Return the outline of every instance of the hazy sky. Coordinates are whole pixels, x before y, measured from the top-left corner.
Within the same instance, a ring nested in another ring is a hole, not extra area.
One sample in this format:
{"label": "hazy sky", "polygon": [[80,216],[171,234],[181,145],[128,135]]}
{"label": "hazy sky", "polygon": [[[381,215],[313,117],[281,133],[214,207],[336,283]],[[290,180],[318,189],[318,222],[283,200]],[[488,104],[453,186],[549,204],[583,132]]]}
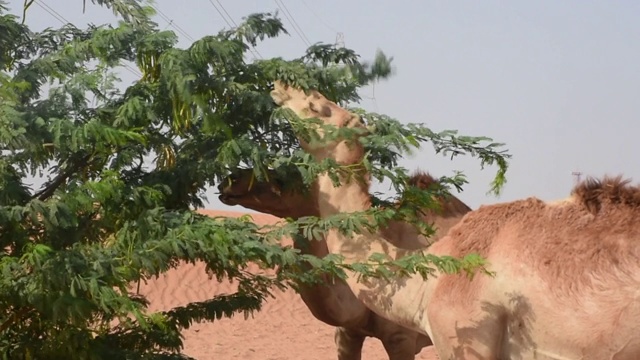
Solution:
{"label": "hazy sky", "polygon": [[[419,153],[402,161],[402,167],[427,170],[436,175],[450,175],[452,170],[464,170],[470,182],[458,196],[471,207],[532,196],[550,200],[567,196],[573,184],[571,172],[577,169],[590,176],[621,175],[640,181],[638,132],[640,124],[640,1],[459,1],[455,2],[417,1],[253,0],[193,0],[189,1],[157,0],[156,7],[192,38],[196,39],[229,26],[215,9],[226,10],[236,23],[250,13],[272,11],[285,7],[311,42],[334,43],[338,32],[343,33],[345,45],[370,60],[377,48],[394,57],[396,76],[375,86],[375,101],[365,98],[361,107],[390,115],[404,122],[422,122],[434,130],[455,129],[466,135],[484,135],[505,143],[513,156],[507,176],[508,184],[499,198],[486,195],[495,169],[481,171],[477,159],[461,158],[452,161],[435,154],[429,144]],[[101,24],[115,20],[109,10],[88,3],[85,15],[79,0],[47,0],[47,5],[78,26],[91,22]],[[257,49],[264,58],[275,56],[290,58],[302,55],[307,46],[280,9],[281,19],[291,34],[262,44]],[[61,22],[41,8],[42,0],[37,0],[27,14],[27,22],[35,31],[50,26],[59,27]],[[244,210],[238,207],[229,208],[219,202],[214,190],[207,192],[210,208]],[[22,0],[9,0],[12,13],[21,13]],[[180,47],[186,47],[191,41],[181,35]],[[168,22],[158,15],[157,22],[163,28]],[[372,88],[362,90],[362,96],[371,97]],[[134,80],[133,75],[123,72],[123,79]]]}

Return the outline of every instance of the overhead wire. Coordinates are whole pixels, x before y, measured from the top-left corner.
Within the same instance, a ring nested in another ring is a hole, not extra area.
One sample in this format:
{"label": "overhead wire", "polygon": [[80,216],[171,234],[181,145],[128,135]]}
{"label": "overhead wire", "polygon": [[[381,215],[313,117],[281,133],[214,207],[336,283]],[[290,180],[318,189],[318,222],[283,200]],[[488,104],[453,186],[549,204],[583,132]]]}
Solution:
{"label": "overhead wire", "polygon": [[[328,24],[314,11],[312,7],[307,4],[304,0],[300,0],[303,4],[324,26],[333,31],[339,34],[340,32]],[[379,112],[379,108],[376,96],[375,91],[376,82],[374,80],[371,84],[371,96],[361,96],[364,98],[371,100],[374,108],[376,112]],[[279,0],[282,1],[284,0]]]}
{"label": "overhead wire", "polygon": [[153,4],[150,4],[165,21],[172,27],[182,35],[188,39],[192,42],[195,42],[195,39],[191,36],[181,27],[172,19],[167,16],[164,12],[162,12],[158,6]]}
{"label": "overhead wire", "polygon": [[[214,0],[208,0],[209,2],[214,8],[226,24],[232,29],[238,28],[237,24],[222,4],[219,0],[212,1]],[[259,51],[252,45],[249,46],[251,47],[249,50],[255,59],[258,58],[263,59],[263,58]],[[217,7],[216,2],[218,5]],[[226,18],[225,16],[226,13]]]}
{"label": "overhead wire", "polygon": [[[54,9],[42,1],[41,0],[34,3],[39,6],[53,17],[60,21],[64,25],[72,23]],[[123,67],[131,73],[136,76],[140,77],[143,75],[139,71],[129,65],[125,63],[122,63]]]}
{"label": "overhead wire", "polygon": [[[213,1],[214,0],[208,0],[209,2],[214,8],[225,22],[229,27],[233,29],[234,28],[238,26],[236,24],[235,26],[230,23],[220,9]],[[232,18],[230,18],[233,23],[234,22]],[[218,2],[218,4],[222,5]]]}
{"label": "overhead wire", "polygon": [[69,23],[63,16],[54,9],[50,7],[45,3],[35,2],[36,6],[37,5],[47,12],[52,16],[65,25]]}
{"label": "overhead wire", "polygon": [[335,33],[339,33],[339,31],[337,30],[322,19],[322,18],[312,7],[308,5],[306,1],[302,0],[300,0],[305,7],[311,12],[311,14],[315,16],[320,22],[322,24],[330,30]]}
{"label": "overhead wire", "polygon": [[283,11],[283,13],[288,20],[291,24],[294,30],[302,40],[305,44],[307,47],[311,46],[311,43],[306,36],[306,35],[303,30],[299,26],[295,19],[289,11],[285,4],[281,1],[275,0],[274,1],[278,7],[279,8]]}
{"label": "overhead wire", "polygon": [[[291,12],[282,0],[273,0],[282,12],[305,45],[311,46],[311,42]],[[237,24],[226,9],[219,0],[208,0],[227,25],[231,28],[238,28]],[[195,41],[193,37],[188,33],[172,19],[168,16],[156,5],[151,4],[161,18],[167,22],[165,29],[170,26],[172,27],[182,35],[191,41]],[[70,22],[54,9],[40,0],[35,3],[57,20],[66,25]],[[303,0],[301,0],[303,3],[321,23],[329,29],[335,32],[335,29],[329,25]],[[124,62],[123,65],[126,70],[137,76],[141,76],[140,72]],[[263,58],[257,49],[252,45],[250,51],[254,57]]]}
{"label": "overhead wire", "polygon": [[219,0],[215,0],[219,5],[223,11],[230,20],[234,25],[236,27],[238,26],[232,17],[226,9]]}
{"label": "overhead wire", "polygon": [[170,27],[172,25],[173,21],[172,19],[170,22],[165,25],[165,27],[161,30],[164,31]]}

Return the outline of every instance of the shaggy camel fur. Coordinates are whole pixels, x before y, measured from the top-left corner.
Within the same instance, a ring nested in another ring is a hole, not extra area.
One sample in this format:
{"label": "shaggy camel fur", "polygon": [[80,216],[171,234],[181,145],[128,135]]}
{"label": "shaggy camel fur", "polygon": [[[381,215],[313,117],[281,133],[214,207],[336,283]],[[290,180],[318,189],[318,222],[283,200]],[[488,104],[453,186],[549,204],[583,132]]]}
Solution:
{"label": "shaggy camel fur", "polygon": [[[471,280],[463,275],[440,274],[425,281],[418,275],[389,279],[370,279],[359,281],[352,272],[346,282],[364,304],[380,315],[430,336],[441,359],[640,359],[640,189],[619,178],[605,178],[601,181],[591,179],[575,187],[569,198],[549,204],[535,198],[485,206],[469,213],[443,238],[424,251],[436,255],[463,256],[472,252],[485,256],[496,276],[477,275]],[[277,104],[292,110],[302,119],[315,118],[337,127],[365,127],[361,119],[340,107],[315,91],[309,93],[275,82],[271,96]],[[357,181],[342,177],[340,186],[334,187],[327,174],[318,177],[318,206],[322,217],[345,212],[362,211],[370,208],[369,181]],[[343,255],[347,262],[363,262],[373,253],[385,253],[392,258],[402,257],[406,252],[390,244],[375,232],[347,237],[334,230],[327,233],[326,240],[329,251]],[[364,150],[358,139],[301,140],[301,147],[319,160],[330,157],[352,169],[363,160]]]}
{"label": "shaggy camel fur", "polygon": [[[396,324],[377,315],[362,304],[342,280],[331,281],[327,279],[323,285],[307,286],[300,289],[301,297],[312,313],[319,320],[336,327],[335,338],[339,360],[360,360],[364,338],[370,336],[380,339],[391,360],[413,360],[423,347],[431,344],[430,339],[424,335]],[[274,171],[268,171],[268,181],[258,181],[252,178],[253,170],[243,169],[225,179],[218,187],[221,194],[219,198],[225,205],[240,205],[244,207],[283,218],[289,217],[295,219],[307,216],[320,216],[313,190],[305,194],[301,189],[304,185],[301,178],[290,178],[285,182],[280,180]],[[437,198],[440,211],[428,209],[423,212],[422,220],[431,225],[437,231],[427,241],[410,223],[392,221],[381,230],[383,237],[398,247],[415,249],[424,247],[441,237],[471,209],[452,194],[451,196]],[[320,257],[325,257],[328,253],[326,241],[311,241],[307,247],[295,242],[294,246],[302,252]],[[425,190],[438,182],[428,174],[416,173],[409,180],[409,184]]]}

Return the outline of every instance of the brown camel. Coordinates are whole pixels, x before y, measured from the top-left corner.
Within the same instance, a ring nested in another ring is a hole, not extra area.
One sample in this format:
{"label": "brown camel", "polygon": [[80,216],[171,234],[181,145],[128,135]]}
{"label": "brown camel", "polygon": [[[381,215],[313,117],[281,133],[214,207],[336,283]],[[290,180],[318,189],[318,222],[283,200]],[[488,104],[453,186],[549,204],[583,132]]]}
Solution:
{"label": "brown camel", "polygon": [[[423,347],[431,345],[430,339],[424,335],[396,324],[377,315],[362,304],[342,280],[331,281],[326,278],[323,285],[305,286],[300,289],[301,297],[312,313],[319,320],[336,327],[335,340],[340,360],[360,360],[364,338],[370,336],[380,339],[391,360],[413,360]],[[243,169],[230,176],[219,185],[220,200],[227,205],[239,205],[257,211],[284,218],[288,217],[295,219],[306,216],[320,216],[313,190],[307,193],[302,192],[302,178],[289,178],[286,183],[280,180],[275,172],[270,170],[266,181],[255,181],[252,169]],[[451,196],[437,198],[440,211],[424,210],[422,220],[432,225],[436,231],[428,240],[418,232],[415,226],[404,222],[392,221],[381,229],[383,236],[396,246],[414,249],[425,247],[442,236],[471,209],[452,194]],[[324,258],[328,253],[326,241],[312,241],[305,247],[294,241],[294,247],[305,253]],[[433,177],[425,173],[418,172],[409,179],[409,184],[424,189],[438,183]]]}
{"label": "brown camel", "polygon": [[[482,207],[469,213],[442,238],[422,253],[460,257],[474,252],[486,258],[496,276],[477,275],[471,280],[462,274],[450,275],[441,273],[426,280],[418,275],[387,279],[370,279],[359,281],[352,272],[346,282],[360,301],[380,315],[430,336],[441,359],[640,359],[640,189],[619,178],[606,177],[601,180],[590,179],[576,186],[568,198],[551,203],[532,198]],[[277,104],[292,110],[302,119],[315,118],[337,127],[366,128],[361,119],[330,101],[316,91],[308,93],[276,82],[271,95]],[[341,176],[340,186],[335,187],[326,173],[318,177],[318,207],[322,217],[370,209],[369,182]],[[378,233],[367,232],[347,237],[332,229],[326,235],[328,251],[342,255],[348,263],[365,261],[372,253],[385,253],[393,259],[401,257],[407,252],[390,244]],[[326,140],[321,138],[308,143],[301,139],[301,146],[319,161],[329,157],[353,170],[363,161],[364,149],[357,139],[337,138]]]}

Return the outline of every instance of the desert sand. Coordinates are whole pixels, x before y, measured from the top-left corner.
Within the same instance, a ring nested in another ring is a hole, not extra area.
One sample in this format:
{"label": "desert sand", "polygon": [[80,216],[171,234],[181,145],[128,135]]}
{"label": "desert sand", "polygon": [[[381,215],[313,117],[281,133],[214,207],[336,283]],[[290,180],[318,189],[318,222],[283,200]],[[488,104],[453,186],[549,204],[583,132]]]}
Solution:
{"label": "desert sand", "polygon": [[[262,310],[245,319],[243,314],[213,322],[197,323],[184,332],[184,354],[200,360],[242,359],[249,360],[297,360],[336,359],[337,355],[333,339],[334,328],[315,319],[295,291],[289,290],[283,292],[275,290],[273,298],[267,300]],[[160,276],[140,284],[140,294],[146,296],[150,302],[150,310],[166,310],[192,302],[209,299],[218,294],[235,292],[235,288],[231,283],[209,279],[203,263],[194,265],[185,264]],[[376,360],[388,359],[380,341],[374,338],[367,338],[364,344],[363,359]],[[281,219],[265,214],[250,213],[255,222],[260,225],[275,223]],[[237,217],[246,214],[239,212],[200,210],[201,213],[211,216],[224,216]],[[432,347],[423,349],[416,359],[437,359]]]}

